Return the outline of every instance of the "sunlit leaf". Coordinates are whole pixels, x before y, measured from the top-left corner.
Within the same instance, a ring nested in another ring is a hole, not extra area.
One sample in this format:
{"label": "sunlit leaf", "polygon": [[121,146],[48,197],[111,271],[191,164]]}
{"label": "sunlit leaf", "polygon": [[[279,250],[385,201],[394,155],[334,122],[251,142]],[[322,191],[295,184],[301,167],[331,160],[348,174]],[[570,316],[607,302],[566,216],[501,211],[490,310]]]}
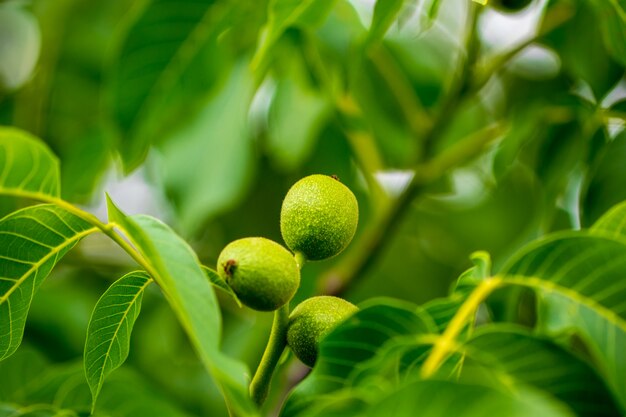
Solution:
{"label": "sunlit leaf", "polygon": [[87,338],[85,344],[84,362],[86,375],[93,397],[93,409],[105,379],[112,371],[121,366],[128,356],[130,345],[130,337],[133,326],[139,314],[144,290],[153,281],[144,271],[130,272],[112,284],[102,296],[96,305],[92,314],[87,332]]}
{"label": "sunlit leaf", "polygon": [[221,315],[215,294],[201,267],[196,255],[187,244],[166,225],[154,218],[142,215],[129,217],[124,214],[107,198],[109,219],[119,226],[150,265],[152,270],[147,271],[161,288],[206,368],[223,390],[227,403],[243,416],[255,415],[256,411],[248,395],[247,382],[248,371],[244,364],[227,356],[220,351],[221,337]]}
{"label": "sunlit leaf", "polygon": [[26,208],[11,214],[0,221],[0,361],[14,353],[21,342],[27,315],[34,295],[57,262],[84,237],[98,230],[81,219],[63,209],[53,205],[40,205]]}
{"label": "sunlit leaf", "polygon": [[40,194],[54,197],[58,197],[60,192],[59,167],[58,160],[40,140],[21,130],[9,127],[0,127],[0,194],[14,195],[19,196],[29,194]]}

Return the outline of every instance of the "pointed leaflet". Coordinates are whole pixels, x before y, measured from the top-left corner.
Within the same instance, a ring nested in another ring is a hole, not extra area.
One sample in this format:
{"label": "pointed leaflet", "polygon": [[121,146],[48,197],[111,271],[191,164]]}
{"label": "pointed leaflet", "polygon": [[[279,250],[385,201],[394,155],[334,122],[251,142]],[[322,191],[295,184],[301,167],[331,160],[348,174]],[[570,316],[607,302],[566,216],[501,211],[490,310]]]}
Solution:
{"label": "pointed leaflet", "polygon": [[151,267],[149,273],[161,288],[206,368],[223,390],[228,405],[241,416],[256,415],[256,410],[248,395],[246,375],[249,373],[244,364],[225,355],[220,351],[221,329],[221,315],[214,292],[201,267],[195,254],[187,244],[166,225],[158,220],[148,216],[127,216],[121,212],[107,196],[108,209],[110,220],[119,226]]}
{"label": "pointed leaflet", "polygon": [[21,342],[26,319],[34,294],[57,262],[83,237],[97,230],[88,223],[63,209],[53,205],[42,205],[31,207],[15,212],[0,220],[0,361],[14,353]]}
{"label": "pointed leaflet", "polygon": [[91,390],[93,399],[92,412],[105,379],[112,371],[121,366],[128,356],[130,344],[130,337],[134,323],[139,314],[144,291],[147,286],[153,281],[144,271],[135,271],[124,276],[112,284],[97,302],[91,317],[88,328],[84,356],[84,364],[86,376]]}
{"label": "pointed leaflet", "polygon": [[58,197],[60,193],[60,177],[58,160],[40,140],[24,131],[9,127],[0,127],[0,195],[27,196],[37,194],[54,197]]}
{"label": "pointed leaflet", "polygon": [[534,288],[538,294],[538,318],[540,329],[549,333],[558,333],[576,331],[588,345],[600,371],[605,377],[622,408],[626,409],[626,327],[626,242],[612,239],[605,232],[597,236],[589,232],[573,232],[559,233],[529,245],[518,254],[503,270],[505,283]]}
{"label": "pointed leaflet", "polygon": [[213,286],[223,291],[233,298],[239,307],[243,307],[242,306],[241,302],[238,297],[230,286],[226,282],[226,281],[221,278],[216,271],[208,267],[203,265],[202,268],[203,271]]}

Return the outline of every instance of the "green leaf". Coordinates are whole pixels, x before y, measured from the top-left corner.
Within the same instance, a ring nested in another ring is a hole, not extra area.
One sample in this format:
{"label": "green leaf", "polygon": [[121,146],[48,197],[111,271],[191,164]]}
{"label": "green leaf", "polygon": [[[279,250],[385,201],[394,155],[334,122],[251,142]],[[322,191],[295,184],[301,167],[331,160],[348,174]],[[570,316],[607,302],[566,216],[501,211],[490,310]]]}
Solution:
{"label": "green leaf", "polygon": [[376,4],[374,8],[374,12],[368,36],[368,42],[375,42],[381,40],[394,22],[404,3],[404,0],[377,0]]}
{"label": "green leaf", "polygon": [[252,62],[252,69],[264,68],[269,52],[276,42],[287,29],[292,26],[300,26],[311,27],[320,24],[326,17],[334,4],[335,0],[270,0],[268,15],[268,20],[261,34],[258,47]]}
{"label": "green leaf", "polygon": [[3,375],[2,384],[0,384],[0,402],[25,403],[28,399],[28,390],[25,388],[33,381],[38,380],[45,371],[48,364],[44,356],[39,352],[27,344],[23,344],[17,352],[8,359],[0,362],[0,375]]}
{"label": "green leaf", "polygon": [[247,380],[249,373],[244,364],[227,356],[220,351],[221,335],[221,315],[214,292],[201,267],[196,255],[187,244],[166,225],[154,218],[143,215],[128,217],[117,208],[107,195],[107,203],[110,220],[119,226],[151,267],[149,273],[165,294],[167,299],[191,341],[205,367],[221,387],[227,403],[238,415],[247,416],[256,415],[256,410],[248,395]]}
{"label": "green leaf", "polygon": [[156,391],[152,384],[152,381],[137,373],[123,367],[110,378],[100,395],[97,412],[104,416],[127,417],[190,417],[194,415],[185,410],[185,404],[174,402],[170,396],[171,392]]}
{"label": "green leaf", "polygon": [[52,404],[38,404],[34,405],[20,406],[13,404],[0,404],[0,417],[75,417],[78,415],[73,410],[61,409]]}
{"label": "green leaf", "polygon": [[441,298],[432,300],[422,306],[425,310],[432,318],[436,324],[439,332],[443,332],[456,313],[459,307],[462,305],[466,298],[465,296],[459,293],[455,293],[446,298]]}
{"label": "green leaf", "polygon": [[248,121],[248,112],[253,93],[252,77],[247,66],[246,61],[233,68],[227,81],[205,105],[195,120],[173,134],[162,147],[162,163],[163,179],[166,191],[175,204],[181,228],[187,234],[197,233],[211,217],[224,212],[240,201],[248,189],[255,171],[254,146]]}
{"label": "green leaf", "polygon": [[538,293],[538,317],[540,330],[552,334],[577,332],[587,344],[601,374],[605,377],[622,408],[626,409],[626,361],[623,353],[626,349],[626,274],[626,246],[624,242],[586,232],[568,232],[556,234],[529,245],[524,249],[503,268],[506,283],[530,287]]}
{"label": "green leaf", "polygon": [[517,384],[527,384],[552,395],[569,406],[579,416],[612,416],[621,415],[619,408],[615,403],[606,384],[590,365],[548,339],[542,339],[529,333],[527,329],[504,325],[491,325],[478,330],[471,340],[464,345],[467,355],[464,366],[464,371],[477,363],[490,373],[496,374],[495,385],[510,385],[513,380]]}
{"label": "green leaf", "polygon": [[419,410],[419,417],[437,417],[444,416],[467,417],[481,417],[493,415],[500,417],[526,417],[530,416],[555,417],[575,416],[569,410],[560,404],[534,391],[519,391],[514,395],[505,393],[495,389],[477,385],[467,385],[444,381],[427,380],[414,382],[405,386],[378,402],[375,406],[371,407],[365,415],[371,417],[395,415],[400,416],[407,416],[414,415],[415,410]]}
{"label": "green leaf", "polygon": [[278,167],[287,171],[293,171],[304,163],[313,151],[321,130],[330,116],[331,105],[326,97],[303,80],[306,69],[297,62],[296,67],[287,77],[278,80],[275,95],[269,112],[267,146],[271,157]]}
{"label": "green leaf", "polygon": [[323,339],[320,345],[318,359],[311,374],[293,390],[285,404],[282,415],[287,416],[300,415],[324,394],[339,390],[350,385],[351,374],[362,364],[375,357],[380,347],[387,341],[403,335],[413,335],[436,332],[436,327],[428,315],[416,307],[393,300],[373,300],[335,329]]}
{"label": "green leaf", "polygon": [[216,271],[206,266],[202,265],[202,269],[212,285],[230,295],[240,308],[242,306],[241,302],[238,297],[230,286],[226,282],[226,281],[222,279]]}
{"label": "green leaf", "polygon": [[[470,268],[462,273],[457,280],[454,290],[450,296],[432,300],[423,305],[424,310],[429,314],[436,324],[439,332],[443,332],[471,291],[482,281],[492,276],[492,264],[490,254],[484,251],[476,251],[469,256],[474,265]],[[466,330],[471,330],[473,327],[473,321],[466,323]],[[465,336],[470,333],[464,332]]]}
{"label": "green leaf", "polygon": [[598,26],[601,28],[605,45],[607,49],[618,62],[619,60],[622,65],[626,66],[626,0],[591,0],[590,3],[594,7],[599,22],[602,22]]}
{"label": "green leaf", "polygon": [[26,208],[11,214],[0,221],[0,361],[13,354],[21,342],[27,315],[34,295],[43,281],[58,261],[84,237],[98,230],[83,220],[61,208],[53,205],[40,205]]}
{"label": "green leaf", "polygon": [[58,160],[40,140],[26,132],[15,128],[7,127],[0,127],[0,194],[19,196],[30,194],[41,194],[47,196],[58,197],[60,193],[59,167]]}
{"label": "green leaf", "polygon": [[594,164],[591,168],[584,184],[581,200],[583,224],[590,225],[604,213],[616,204],[626,199],[626,191],[623,186],[626,179],[626,171],[624,168],[624,163],[626,156],[626,132],[623,132],[603,147]]}
{"label": "green leaf", "polygon": [[18,88],[29,80],[38,60],[41,44],[39,27],[35,18],[26,10],[15,4],[6,4],[0,4],[0,37],[3,41],[3,45],[0,49],[0,87],[10,90]]}
{"label": "green leaf", "polygon": [[617,240],[622,240],[626,242],[626,200],[614,206],[595,222],[591,229],[592,233],[602,235],[606,235]]}
{"label": "green leaf", "polygon": [[470,258],[474,265],[466,271],[458,278],[455,291],[462,290],[468,287],[472,288],[479,282],[487,278],[491,277],[491,270],[492,264],[490,254],[484,251],[478,251],[471,254]]}
{"label": "green leaf", "polygon": [[135,321],[139,314],[144,291],[152,280],[144,271],[135,271],[124,276],[112,284],[102,296],[94,308],[87,331],[87,338],[85,343],[84,364],[87,379],[93,397],[92,412],[105,379],[112,371],[121,366],[128,356],[130,345],[130,337]]}
{"label": "green leaf", "polygon": [[[34,409],[41,406],[41,410],[64,409],[70,413],[63,414],[64,417],[89,415],[89,405],[91,401],[91,392],[85,379],[82,362],[50,363],[40,354],[27,345],[6,361],[0,363],[0,372],[12,372],[5,374],[10,377],[2,381],[11,385],[7,391],[0,390],[0,404],[14,404],[16,409]],[[110,377],[100,393],[97,410],[93,416],[138,417],[190,417],[161,391],[156,390],[152,382],[130,368],[122,367]]]}
{"label": "green leaf", "polygon": [[134,169],[142,162],[153,139],[186,115],[196,99],[205,95],[213,86],[218,61],[215,55],[215,36],[221,28],[215,22],[214,1],[174,0],[153,0],[147,5],[130,28],[118,53],[112,84],[112,112],[122,137],[119,145],[122,158],[127,171]]}
{"label": "green leaf", "polygon": [[575,80],[582,79],[590,86],[596,99],[600,102],[607,92],[612,89],[622,76],[624,71],[607,52],[602,38],[605,25],[600,24],[594,13],[591,3],[596,0],[577,2],[576,13],[570,20],[560,27],[543,37],[543,41],[558,52],[563,71]]}
{"label": "green leaf", "polygon": [[10,417],[14,415],[18,410],[17,406],[14,404],[0,404],[0,417]]}

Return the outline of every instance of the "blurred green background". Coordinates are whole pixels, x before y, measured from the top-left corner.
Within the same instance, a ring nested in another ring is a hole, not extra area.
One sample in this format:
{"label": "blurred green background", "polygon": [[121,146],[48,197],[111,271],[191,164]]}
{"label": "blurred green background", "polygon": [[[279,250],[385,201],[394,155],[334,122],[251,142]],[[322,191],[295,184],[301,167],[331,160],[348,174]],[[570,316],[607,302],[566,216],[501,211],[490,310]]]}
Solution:
{"label": "blurred green background", "polygon": [[[469,265],[469,255],[478,249],[490,252],[496,269],[517,247],[552,230],[585,228],[613,204],[626,199],[626,135],[623,131],[626,114],[626,23],[620,19],[624,1],[534,1],[517,13],[463,0],[323,0],[303,2],[303,14],[284,16],[294,1],[148,0],[5,0],[0,2],[0,124],[19,127],[42,138],[61,160],[63,197],[105,218],[104,191],[109,192],[127,213],[149,213],[167,222],[193,246],[203,263],[213,266],[222,247],[239,237],[262,236],[281,242],[279,219],[281,201],[291,184],[310,173],[335,174],[357,194],[361,213],[358,234],[346,252],[331,260],[307,265],[295,302],[329,289],[334,277],[349,275],[364,257],[372,261],[340,289],[343,296],[356,303],[372,297],[387,296],[421,303],[446,294],[452,281]],[[24,380],[56,364],[68,375],[83,375],[70,364],[81,357],[90,312],[107,285],[133,267],[131,260],[105,239],[91,237],[65,259],[36,296],[29,317],[24,345],[12,360],[0,364],[0,399],[20,403]],[[115,388],[136,380],[137,398],[158,396],[172,415],[221,415],[224,405],[159,292],[151,287],[136,327],[127,364],[107,384],[110,398],[116,398]],[[375,254],[367,254],[368,236],[407,187],[417,166],[492,124],[502,133],[480,156],[449,171],[412,200]],[[240,308],[224,296],[225,350],[245,360],[254,370],[264,347],[272,316]],[[287,363],[276,385],[286,385],[303,370]],[[5,214],[24,202],[1,200],[0,211]],[[65,389],[78,399],[85,387],[78,383]],[[469,37],[473,13],[478,14],[474,35]],[[134,415],[155,415],[147,408],[133,410]],[[31,371],[16,371],[21,363]]]}

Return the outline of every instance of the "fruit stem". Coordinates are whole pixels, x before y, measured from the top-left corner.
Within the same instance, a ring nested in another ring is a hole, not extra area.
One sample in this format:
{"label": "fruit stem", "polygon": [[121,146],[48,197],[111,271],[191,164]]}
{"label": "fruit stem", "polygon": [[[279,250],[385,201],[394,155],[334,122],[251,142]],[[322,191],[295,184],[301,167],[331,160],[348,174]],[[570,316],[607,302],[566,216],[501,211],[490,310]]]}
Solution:
{"label": "fruit stem", "polygon": [[286,346],[286,338],[289,313],[289,302],[282,307],[275,311],[273,323],[268,343],[259,365],[249,387],[250,396],[257,405],[261,406],[267,397],[273,373]]}

